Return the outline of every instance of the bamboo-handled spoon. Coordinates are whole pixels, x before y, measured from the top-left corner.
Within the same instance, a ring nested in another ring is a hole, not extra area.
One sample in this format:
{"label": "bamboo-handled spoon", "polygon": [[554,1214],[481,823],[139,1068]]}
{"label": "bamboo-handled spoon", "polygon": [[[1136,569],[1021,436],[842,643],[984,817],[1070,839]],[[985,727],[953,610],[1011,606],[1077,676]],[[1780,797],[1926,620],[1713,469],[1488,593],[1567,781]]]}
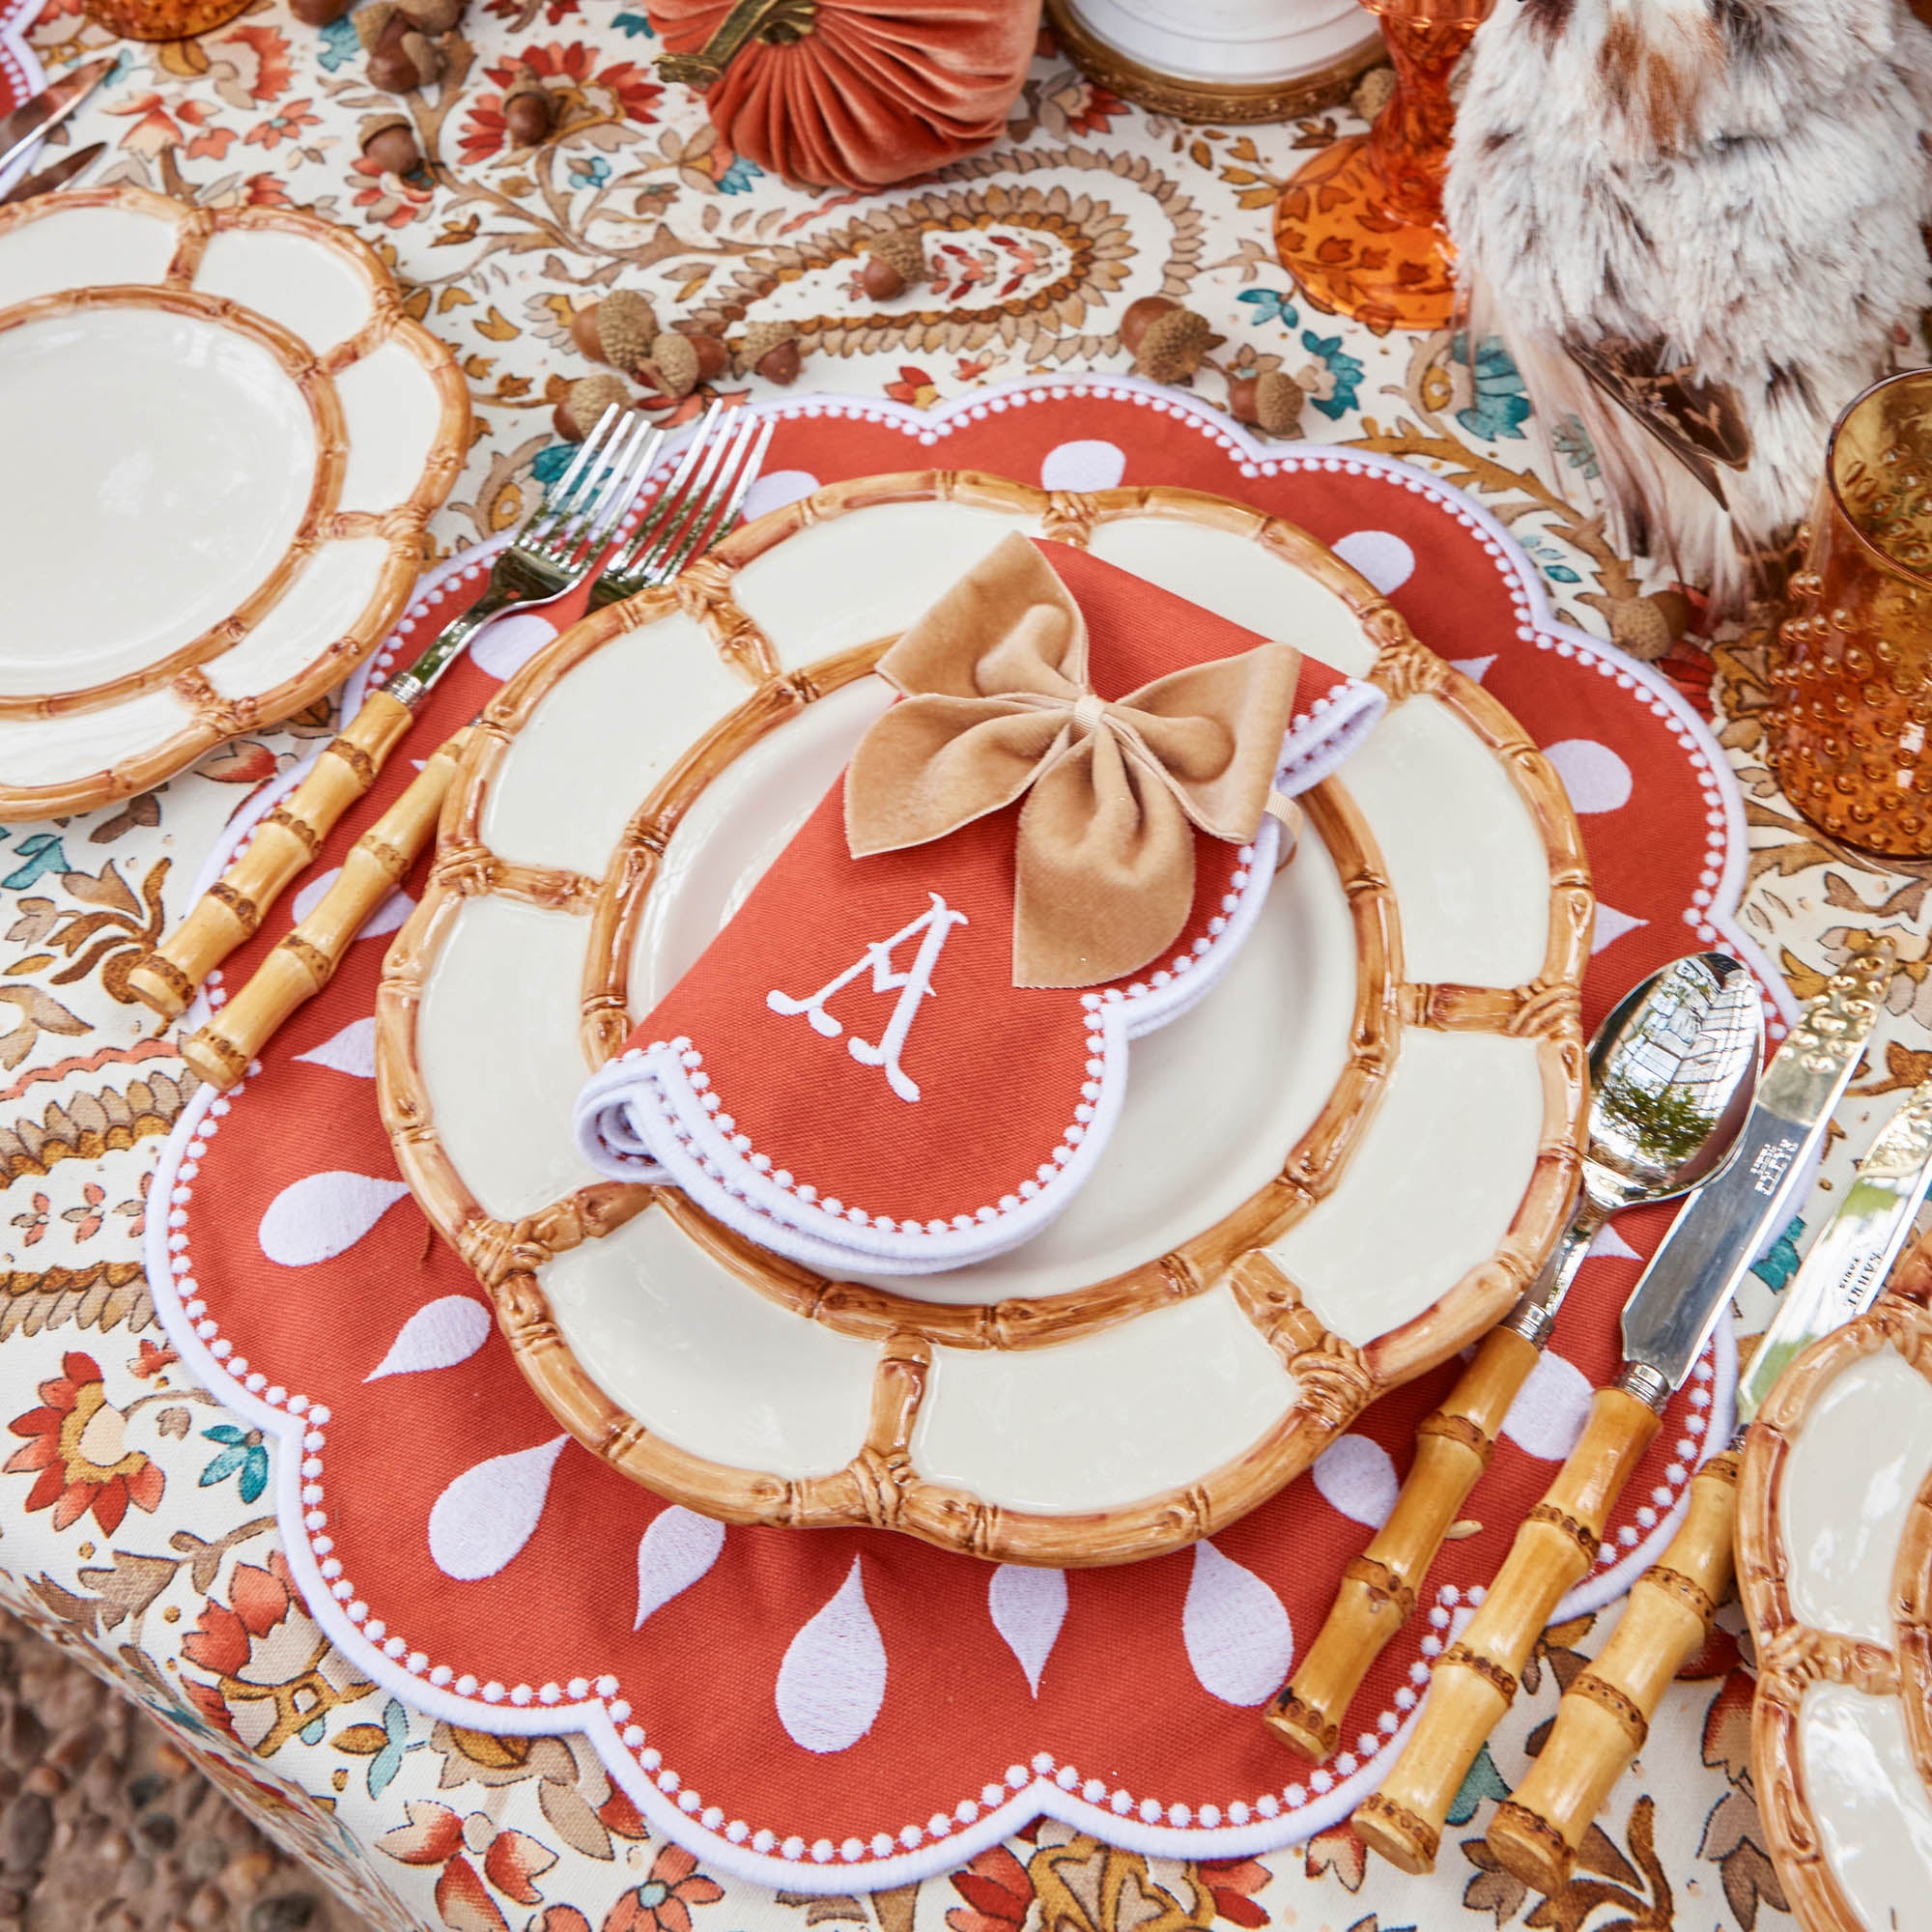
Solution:
{"label": "bamboo-handled spoon", "polygon": [[1298,1669],[1269,1706],[1264,1721],[1294,1749],[1319,1760],[1334,1752],[1346,1710],[1374,1661],[1412,1612],[1419,1589],[1447,1531],[1490,1461],[1498,1431],[1549,1337],[1556,1315],[1599,1230],[1611,1215],[1637,1206],[1677,1198],[1711,1176],[1727,1156],[1750,1103],[1760,1059],[1757,1036],[1731,1024],[1727,1009],[1714,1004],[1715,972],[1733,966],[1722,954],[1681,957],[1639,982],[1605,1018],[1591,1045],[1589,1071],[1591,1094],[1579,1206],[1538,1278],[1481,1348],[1445,1403],[1420,1424],[1412,1465],[1388,1518],[1361,1556],[1350,1562],[1327,1619]]}
{"label": "bamboo-handled spoon", "polygon": [[1932,1079],[1917,1087],[1877,1136],[1829,1222],[1805,1255],[1737,1389],[1738,1426],[1728,1449],[1706,1462],[1691,1484],[1687,1515],[1661,1558],[1638,1580],[1613,1634],[1594,1662],[1569,1684],[1544,1749],[1491,1823],[1486,1843],[1503,1867],[1540,1892],[1550,1893],[1569,1877],[1577,1852],[1612,1787],[1643,1744],[1651,1719],[1670,1682],[1702,1643],[1730,1586],[1739,1464],[1747,1430],[1785,1368],[1812,1342],[1864,1312],[1884,1288],[1932,1184]]}
{"label": "bamboo-handled spoon", "polygon": [[[1596,1391],[1582,1437],[1542,1500],[1527,1513],[1502,1568],[1468,1626],[1437,1661],[1419,1718],[1386,1780],[1353,1813],[1354,1828],[1369,1847],[1408,1872],[1433,1870],[1446,1813],[1484,1743],[1511,1705],[1535,1642],[1562,1599],[1595,1565],[1609,1512],[1659,1427],[1667,1398],[1685,1381],[1751,1262],[1787,1223],[1811,1177],[1837,1104],[1871,1035],[1891,972],[1891,950],[1882,941],[1875,951],[1858,955],[1807,1008],[1767,1068],[1730,1160],[1696,1192],[1651,1260],[1622,1313],[1623,1368],[1612,1383]],[[1763,1024],[1755,990],[1743,969],[1730,962],[1738,1026]]]}

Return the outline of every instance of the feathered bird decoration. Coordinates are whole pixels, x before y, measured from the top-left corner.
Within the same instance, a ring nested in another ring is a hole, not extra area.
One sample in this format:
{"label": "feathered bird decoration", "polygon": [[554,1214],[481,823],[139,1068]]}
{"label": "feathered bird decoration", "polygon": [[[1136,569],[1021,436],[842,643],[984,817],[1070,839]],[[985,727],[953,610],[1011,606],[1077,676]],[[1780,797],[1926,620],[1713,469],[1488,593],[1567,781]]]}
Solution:
{"label": "feathered bird decoration", "polygon": [[1896,0],[1501,0],[1474,40],[1447,179],[1445,203],[1474,341],[1498,335],[1518,364],[1546,432],[1574,413],[1591,438],[1626,547],[1669,556],[1686,581],[1709,583],[1719,611],[1742,606],[1808,506],[1833,417],[1854,394],[1911,354],[1932,281],[1922,225],[1932,212],[1932,35]]}

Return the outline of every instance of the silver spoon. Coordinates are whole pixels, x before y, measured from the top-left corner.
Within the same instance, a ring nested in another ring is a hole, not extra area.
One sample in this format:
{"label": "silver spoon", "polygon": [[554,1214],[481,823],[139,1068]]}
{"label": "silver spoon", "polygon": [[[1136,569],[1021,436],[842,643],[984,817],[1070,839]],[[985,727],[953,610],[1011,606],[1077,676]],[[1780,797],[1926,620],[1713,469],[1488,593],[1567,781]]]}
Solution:
{"label": "silver spoon", "polygon": [[1722,1171],[1752,1101],[1763,1052],[1763,1009],[1748,971],[1726,954],[1712,952],[1681,957],[1641,982],[1605,1018],[1592,1044],[1589,1066],[1591,1095],[1578,1207],[1555,1249],[1503,1325],[1541,1348],[1596,1236],[1608,1217],[1630,1208],[1678,1198]]}
{"label": "silver spoon", "polygon": [[1346,1710],[1374,1660],[1410,1614],[1420,1585],[1490,1455],[1508,1409],[1531,1373],[1595,1236],[1611,1213],[1682,1195],[1718,1174],[1730,1156],[1754,1094],[1763,1044],[1762,1004],[1748,973],[1727,954],[1704,953],[1678,959],[1642,981],[1605,1017],[1591,1045],[1590,1099],[1579,1200],[1569,1226],[1532,1285],[1481,1348],[1444,1405],[1420,1427],[1415,1459],[1390,1514],[1361,1558],[1351,1564],[1321,1633],[1264,1716],[1268,1726],[1296,1751],[1321,1760],[1335,1751]]}

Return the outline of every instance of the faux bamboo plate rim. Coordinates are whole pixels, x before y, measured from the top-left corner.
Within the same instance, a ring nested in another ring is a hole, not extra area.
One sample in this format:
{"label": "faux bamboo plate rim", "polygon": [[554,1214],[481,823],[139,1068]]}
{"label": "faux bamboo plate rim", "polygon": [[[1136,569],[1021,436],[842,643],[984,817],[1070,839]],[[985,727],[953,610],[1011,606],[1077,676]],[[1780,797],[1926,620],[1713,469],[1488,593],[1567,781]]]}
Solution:
{"label": "faux bamboo plate rim", "polygon": [[1868,1312],[1815,1343],[1783,1372],[1747,1435],[1739,1479],[1735,1563],[1739,1593],[1756,1647],[1757,1680],[1751,1714],[1752,1774],[1769,1851],[1793,1913],[1806,1932],[1885,1932],[1861,1917],[1830,1864],[1805,1776],[1800,1727],[1805,1691],[1815,1683],[1838,1684],[1899,1702],[1914,1766],[1932,1794],[1932,1477],[1922,1485],[1901,1534],[1892,1575],[1893,1643],[1889,1646],[1808,1624],[1796,1612],[1789,1594],[1793,1556],[1784,1547],[1781,1525],[1783,1485],[1794,1440],[1830,1386],[1855,1362],[1889,1347],[1932,1384],[1932,1236],[1927,1236],[1895,1268],[1889,1290]]}
{"label": "faux bamboo plate rim", "polygon": [[[439,852],[421,901],[390,952],[378,1000],[378,1093],[401,1169],[433,1222],[484,1283],[522,1370],[563,1427],[604,1460],[669,1499],[728,1521],[807,1526],[874,1524],[994,1560],[1069,1567],[1136,1560],[1213,1534],[1300,1472],[1377,1396],[1445,1359],[1494,1323],[1529,1280],[1562,1225],[1576,1174],[1585,1082],[1579,999],[1594,907],[1577,822],[1555,773],[1498,701],[1416,641],[1403,618],[1368,582],[1293,524],[1215,496],[1164,487],[1054,494],[978,472],[921,470],[831,484],[743,527],[671,585],[582,620],[526,665],[483,712],[443,812]],[[830,1284],[753,1248],[669,1190],[598,1181],[512,1223],[486,1214],[442,1147],[416,1049],[414,1021],[424,987],[465,900],[492,894],[591,920],[582,1028],[588,1070],[613,1054],[625,1032],[622,981],[634,911],[666,838],[713,772],[802,706],[864,673],[886,640],[785,673],[767,639],[730,596],[735,573],[800,530],[870,506],[938,500],[1039,518],[1044,535],[1084,545],[1101,525],[1126,517],[1180,519],[1255,541],[1302,569],[1348,604],[1378,651],[1372,677],[1395,700],[1427,694],[1444,703],[1495,755],[1537,826],[1549,870],[1551,911],[1544,963],[1532,982],[1509,988],[1414,984],[1403,977],[1399,915],[1379,851],[1341,780],[1317,787],[1308,809],[1344,871],[1358,953],[1355,1051],[1336,1087],[1350,1104],[1326,1108],[1265,1188],[1184,1247],[1116,1278],[1038,1301],[950,1308],[857,1284]],[[1300,1399],[1260,1442],[1194,1481],[1124,1506],[1049,1515],[995,1504],[920,1475],[910,1446],[934,1346],[1034,1347],[1098,1329],[1223,1282],[1293,1377]],[[719,1463],[664,1440],[602,1391],[561,1337],[535,1271],[554,1255],[618,1228],[656,1198],[687,1235],[760,1291],[804,1317],[881,1343],[867,1442],[849,1465],[831,1474],[793,1480]],[[1261,1250],[1331,1189],[1387,1084],[1403,1026],[1512,1035],[1535,1041],[1544,1099],[1535,1167],[1501,1243],[1423,1313],[1360,1348],[1325,1331],[1282,1269]],[[697,621],[747,686],[746,701],[691,748],[649,794],[599,878],[501,861],[481,836],[491,784],[513,738],[553,685],[611,639],[678,611]]]}
{"label": "faux bamboo plate rim", "polygon": [[[380,257],[359,238],[314,215],[283,208],[199,209],[129,184],[75,189],[0,210],[0,242],[35,223],[90,209],[118,209],[173,225],[175,245],[158,281],[89,285],[33,297],[0,309],[0,332],[63,314],[112,309],[147,309],[195,317],[242,335],[271,355],[309,405],[317,440],[316,471],[305,514],[283,556],[237,610],[197,638],[137,671],[76,690],[0,697],[0,721],[92,713],[163,688],[184,707],[182,727],[100,770],[44,784],[0,783],[0,821],[20,821],[84,812],[154,787],[234,737],[276,724],[327,694],[376,649],[410,598],[422,565],[423,534],[431,515],[445,500],[469,450],[470,415],[468,386],[452,351],[407,313],[401,289]],[[220,233],[253,231],[293,235],[338,257],[369,293],[370,316],[355,332],[319,352],[293,329],[230,298],[201,293],[191,287],[211,242]],[[428,375],[437,397],[437,421],[413,486],[403,499],[379,512],[343,511],[336,507],[349,447],[334,379],[387,343],[403,349]],[[202,668],[242,642],[273,609],[324,544],[380,538],[388,550],[366,604],[347,628],[319,640],[316,654],[295,673],[257,693],[230,698],[215,689]]]}

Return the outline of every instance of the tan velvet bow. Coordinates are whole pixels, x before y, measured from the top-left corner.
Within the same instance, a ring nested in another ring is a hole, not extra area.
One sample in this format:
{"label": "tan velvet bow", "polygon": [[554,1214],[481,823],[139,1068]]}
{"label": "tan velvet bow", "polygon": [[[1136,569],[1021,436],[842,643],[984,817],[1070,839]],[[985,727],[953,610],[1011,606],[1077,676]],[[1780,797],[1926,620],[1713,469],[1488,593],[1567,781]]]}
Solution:
{"label": "tan velvet bow", "polygon": [[1191,825],[1237,844],[1256,837],[1280,757],[1298,678],[1298,653],[1278,641],[1162,676],[1117,701],[1101,701],[1089,685],[1087,627],[1080,608],[1033,542],[1009,535],[902,636],[875,668],[906,696],[870,727],[846,772],[845,812],[848,846],[855,857],[927,843],[1029,793],[1018,822],[1013,984],[1032,988],[1095,985],[1147,966],[1181,934],[1193,901],[1195,863]]}

